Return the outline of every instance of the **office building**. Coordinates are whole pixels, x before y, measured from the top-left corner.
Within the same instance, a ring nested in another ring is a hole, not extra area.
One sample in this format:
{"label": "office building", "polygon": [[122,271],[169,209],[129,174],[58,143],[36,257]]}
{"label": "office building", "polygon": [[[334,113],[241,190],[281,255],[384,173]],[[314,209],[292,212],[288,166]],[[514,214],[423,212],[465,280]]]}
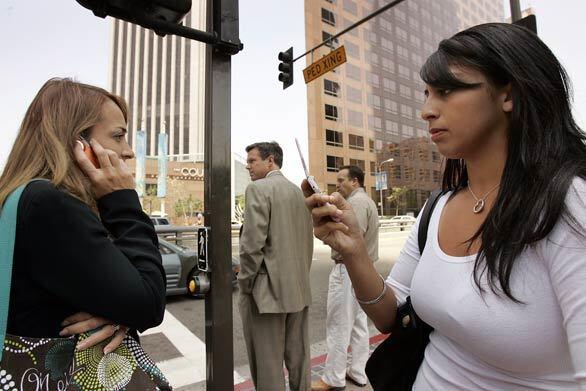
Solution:
{"label": "office building", "polygon": [[[421,119],[424,86],[419,76],[419,69],[429,54],[435,50],[439,41],[466,27],[484,22],[503,21],[503,0],[408,0],[390,9],[308,55],[307,64],[343,44],[349,61],[307,85],[309,153],[310,171],[315,175],[319,185],[330,193],[335,190],[336,172],[341,165],[355,164],[363,168],[366,174],[365,187],[374,200],[380,202],[379,192],[375,188],[375,174],[380,167],[387,175],[387,188],[408,187],[408,192],[400,200],[399,214],[418,213],[430,191],[439,187],[441,176],[441,157],[429,139],[426,122]],[[306,46],[308,50],[389,2],[378,0],[305,0],[306,30]],[[383,194],[385,215],[394,214],[397,208],[385,199],[392,193],[386,189]]]}

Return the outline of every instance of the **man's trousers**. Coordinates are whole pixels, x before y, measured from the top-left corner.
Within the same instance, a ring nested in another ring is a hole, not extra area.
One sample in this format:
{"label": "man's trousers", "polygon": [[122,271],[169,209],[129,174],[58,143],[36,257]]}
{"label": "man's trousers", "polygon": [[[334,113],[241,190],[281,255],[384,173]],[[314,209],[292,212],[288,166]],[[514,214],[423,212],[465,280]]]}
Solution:
{"label": "man's trousers", "polygon": [[[367,378],[365,372],[365,367],[369,354],[369,335],[366,315],[354,297],[351,281],[344,265],[340,263],[335,265],[330,274],[327,303],[326,335],[327,349],[327,357],[322,380],[329,385],[336,387],[346,386],[346,372],[355,380],[360,383],[367,384]],[[347,363],[347,350],[349,345],[352,350],[352,359],[350,364]]]}
{"label": "man's trousers", "polygon": [[243,327],[244,338],[246,343],[251,374],[256,390],[261,391],[274,391],[285,390],[285,380],[283,370],[283,362],[289,373],[289,385],[291,390],[307,391],[311,389],[310,356],[310,351],[308,329],[308,306],[301,311],[293,313],[266,313],[260,314],[252,295],[240,294],[239,306]]}

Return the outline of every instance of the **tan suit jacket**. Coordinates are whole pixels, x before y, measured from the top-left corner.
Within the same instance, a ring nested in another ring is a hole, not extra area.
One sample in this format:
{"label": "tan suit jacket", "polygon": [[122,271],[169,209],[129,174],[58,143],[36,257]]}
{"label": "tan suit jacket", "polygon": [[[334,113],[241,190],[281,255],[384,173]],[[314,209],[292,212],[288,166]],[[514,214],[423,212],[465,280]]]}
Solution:
{"label": "tan suit jacket", "polygon": [[309,278],[313,249],[313,234],[310,214],[304,203],[304,198],[300,188],[285,178],[280,171],[272,171],[265,178],[257,180],[249,184],[246,190],[246,203],[242,235],[240,239],[240,254],[241,270],[238,277],[241,294],[252,294],[254,300],[260,313],[287,313],[300,311],[311,304],[311,291]]}

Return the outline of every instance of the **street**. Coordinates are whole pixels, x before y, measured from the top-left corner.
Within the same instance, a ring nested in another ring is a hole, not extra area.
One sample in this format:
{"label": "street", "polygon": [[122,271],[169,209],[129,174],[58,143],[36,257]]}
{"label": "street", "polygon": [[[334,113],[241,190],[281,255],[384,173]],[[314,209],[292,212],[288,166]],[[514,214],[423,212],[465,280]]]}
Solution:
{"label": "street", "polygon": [[[189,390],[205,390],[205,349],[204,322],[205,318],[204,301],[182,296],[168,297],[165,319],[162,325],[141,335],[141,341],[146,351],[154,359],[176,389]],[[314,243],[314,258],[311,271],[311,285],[313,300],[309,315],[309,328],[312,358],[324,355],[326,351],[325,339],[326,335],[325,327],[328,278],[332,265],[329,247],[315,238]],[[233,293],[234,345],[234,383],[238,384],[250,379],[245,344],[242,335],[242,326],[237,307],[238,293],[237,288]],[[385,278],[399,253],[407,237],[410,232],[385,232],[380,234],[379,247],[379,260],[374,266]],[[371,325],[371,337],[380,334]],[[235,237],[233,247],[237,251],[237,240]]]}

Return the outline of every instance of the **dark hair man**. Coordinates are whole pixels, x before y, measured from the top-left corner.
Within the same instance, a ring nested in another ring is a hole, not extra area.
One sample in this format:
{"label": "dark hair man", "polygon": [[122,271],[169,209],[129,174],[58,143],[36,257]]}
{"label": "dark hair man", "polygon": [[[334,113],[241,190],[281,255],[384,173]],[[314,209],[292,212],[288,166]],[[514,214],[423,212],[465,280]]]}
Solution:
{"label": "dark hair man", "polygon": [[288,370],[290,390],[307,390],[311,387],[309,338],[308,333],[308,307],[311,303],[311,294],[309,278],[313,249],[313,233],[310,215],[305,205],[301,189],[285,178],[280,170],[283,159],[282,148],[275,142],[261,142],[247,146],[247,168],[253,181],[247,186],[243,227],[240,243],[240,256],[241,270],[238,276],[240,291],[239,305],[252,379],[257,390],[285,390],[285,381],[283,373],[283,361]]}

